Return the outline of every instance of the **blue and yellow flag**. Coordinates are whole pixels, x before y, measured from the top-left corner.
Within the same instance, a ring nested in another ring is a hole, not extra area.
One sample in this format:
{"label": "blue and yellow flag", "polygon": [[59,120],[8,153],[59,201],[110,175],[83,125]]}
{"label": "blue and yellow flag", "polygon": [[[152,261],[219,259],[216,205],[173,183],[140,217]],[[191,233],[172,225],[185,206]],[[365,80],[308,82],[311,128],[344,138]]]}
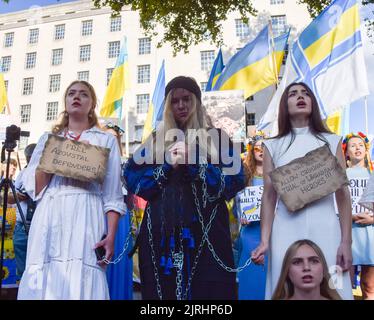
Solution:
{"label": "blue and yellow flag", "polygon": [[[341,110],[352,102],[369,93],[365,62],[363,51],[360,27],[359,7],[356,0],[335,0],[316,18],[306,28],[300,35],[290,51],[281,83],[271,101],[266,112],[257,127],[261,130],[271,123],[276,123],[280,98],[287,85],[293,82],[304,82],[309,86],[316,96],[323,119]],[[338,123],[333,127],[339,127]],[[334,122],[338,121],[336,116]]]}
{"label": "blue and yellow flag", "polygon": [[143,143],[151,133],[156,128],[157,122],[162,120],[162,118],[164,107],[165,82],[165,64],[164,60],[163,60],[158,76],[151,103],[150,103],[143,131],[142,139]]}
{"label": "blue and yellow flag", "polygon": [[213,65],[210,75],[205,91],[211,91],[218,79],[222,72],[224,68],[223,58],[221,49],[220,49],[216,58]]}
{"label": "blue and yellow flag", "polygon": [[124,92],[129,86],[128,76],[129,70],[128,64],[127,41],[125,36],[121,49],[120,53],[117,59],[116,64],[110,79],[100,112],[100,116],[105,117],[111,117],[121,119],[122,115],[122,103]]}
{"label": "blue and yellow flag", "polygon": [[368,94],[366,70],[362,52],[362,43],[360,27],[359,7],[356,0],[336,0],[319,15],[301,34],[298,40],[293,47],[291,57],[292,64],[297,74],[297,80],[306,82],[312,89],[317,97],[321,112],[324,118],[363,96]]}
{"label": "blue and yellow flag", "polygon": [[1,67],[0,65],[0,113],[3,113],[5,108],[9,107],[8,106],[7,92],[6,91],[5,83]]}
{"label": "blue and yellow flag", "polygon": [[214,87],[214,90],[244,90],[244,98],[246,99],[259,91],[278,81],[277,76],[279,72],[288,36],[281,36],[276,42],[275,48],[280,48],[283,42],[283,49],[278,52],[273,52],[272,47],[271,39],[269,31],[269,26],[266,26],[253,41],[248,43],[245,47],[235,54],[229,61]]}

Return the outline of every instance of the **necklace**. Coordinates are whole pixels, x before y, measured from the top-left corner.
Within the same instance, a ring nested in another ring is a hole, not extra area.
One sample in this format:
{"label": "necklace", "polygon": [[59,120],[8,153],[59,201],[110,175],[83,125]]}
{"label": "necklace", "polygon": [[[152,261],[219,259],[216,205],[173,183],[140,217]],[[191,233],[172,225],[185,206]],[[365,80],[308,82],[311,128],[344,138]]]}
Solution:
{"label": "necklace", "polygon": [[68,129],[66,129],[64,134],[64,138],[69,138],[70,140],[79,141],[80,137],[82,133],[82,131],[79,135],[75,136],[73,134],[72,135]]}

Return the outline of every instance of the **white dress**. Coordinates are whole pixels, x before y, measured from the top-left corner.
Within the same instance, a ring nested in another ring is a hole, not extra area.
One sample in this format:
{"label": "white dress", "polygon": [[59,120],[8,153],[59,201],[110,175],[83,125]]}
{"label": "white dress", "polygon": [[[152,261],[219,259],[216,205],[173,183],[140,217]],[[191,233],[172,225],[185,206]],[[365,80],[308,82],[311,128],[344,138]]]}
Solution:
{"label": "white dress", "polygon": [[[283,202],[278,198],[271,235],[266,286],[266,299],[270,299],[276,287],[281,270],[283,259],[286,251],[293,242],[303,239],[309,239],[315,242],[322,250],[325,256],[330,272],[335,270],[337,250],[340,243],[341,235],[341,230],[338,216],[336,215],[334,207],[334,195],[331,194],[294,213],[289,212]],[[318,140],[315,136],[311,134],[309,128],[294,128],[295,138],[288,150],[287,149],[291,140],[291,134],[279,139],[268,139],[264,143],[271,155],[275,168],[286,164],[298,157],[302,157],[308,152],[324,145],[323,141]],[[331,275],[334,283],[343,299],[353,299],[349,272],[345,272],[341,278],[336,275]],[[335,154],[341,137],[333,134],[322,134],[329,143],[331,151]]]}
{"label": "white dress", "polygon": [[19,285],[18,299],[109,299],[109,294],[105,270],[97,265],[97,261],[93,248],[107,230],[105,213],[112,210],[124,215],[126,207],[123,201],[120,179],[120,157],[118,145],[114,136],[94,127],[82,132],[80,140],[86,140],[91,144],[109,148],[110,152],[105,179],[103,184],[91,182],[82,182],[74,179],[53,175],[49,185],[45,188],[35,197],[35,170],[38,165],[48,134],[44,134],[40,139],[35,149],[31,160],[23,177],[24,186],[29,195],[37,201],[37,207],[31,225],[27,249],[26,268]]}

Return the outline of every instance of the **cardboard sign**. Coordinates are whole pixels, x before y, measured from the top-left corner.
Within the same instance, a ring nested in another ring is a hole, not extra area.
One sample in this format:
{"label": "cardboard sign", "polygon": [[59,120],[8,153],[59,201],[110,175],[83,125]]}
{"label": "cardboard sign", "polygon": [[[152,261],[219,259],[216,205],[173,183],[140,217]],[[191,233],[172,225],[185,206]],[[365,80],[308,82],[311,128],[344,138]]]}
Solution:
{"label": "cardboard sign", "polygon": [[295,159],[288,164],[277,168],[270,173],[271,180],[275,189],[289,211],[293,212],[301,209],[311,202],[318,200],[334,192],[343,186],[349,183],[345,170],[341,167],[336,158],[331,152],[328,146],[326,145],[309,152],[303,157]]}
{"label": "cardboard sign", "polygon": [[374,174],[372,173],[367,183],[367,186],[363,192],[362,196],[361,197],[358,202],[361,206],[363,206],[368,209],[372,211],[374,211]]}
{"label": "cardboard sign", "polygon": [[45,172],[54,174],[83,181],[96,181],[100,183],[104,182],[108,157],[109,157],[110,149],[71,140],[50,134],[44,148],[38,168],[39,169]]}
{"label": "cardboard sign", "polygon": [[238,193],[237,197],[237,201],[238,207],[240,211],[240,217],[248,222],[260,221],[260,216],[261,200],[264,186],[253,186],[251,187],[246,187],[245,189]]}
{"label": "cardboard sign", "polygon": [[369,179],[367,178],[351,178],[353,179],[349,179],[349,187],[351,196],[352,204],[352,213],[353,215],[367,211],[367,209],[363,206],[358,203],[367,185],[367,183]]}

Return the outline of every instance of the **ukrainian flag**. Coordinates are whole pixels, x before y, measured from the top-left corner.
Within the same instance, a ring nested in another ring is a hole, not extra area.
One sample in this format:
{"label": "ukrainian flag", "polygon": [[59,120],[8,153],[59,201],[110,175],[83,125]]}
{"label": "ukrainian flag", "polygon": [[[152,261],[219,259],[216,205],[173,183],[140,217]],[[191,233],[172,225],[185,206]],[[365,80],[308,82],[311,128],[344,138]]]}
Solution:
{"label": "ukrainian flag", "polygon": [[361,36],[359,10],[357,0],[335,0],[316,18],[306,28],[300,35],[298,40],[294,43],[287,60],[282,80],[279,86],[258,126],[258,130],[262,130],[268,125],[276,122],[280,100],[285,88],[292,82],[305,82],[312,90],[316,96],[323,120],[331,115],[330,126],[339,132],[340,123],[347,122],[339,120],[339,116],[333,114],[340,111],[352,102],[369,94],[368,83]]}
{"label": "ukrainian flag", "polygon": [[218,79],[222,72],[224,68],[222,52],[221,49],[220,49],[216,58],[213,65],[210,75],[205,91],[211,91]]}
{"label": "ukrainian flag", "polygon": [[1,65],[0,68],[0,113],[3,113],[5,108],[8,107],[8,102],[7,95],[4,78],[3,75],[1,68]]}
{"label": "ukrainian flag", "polygon": [[162,121],[162,117],[164,108],[165,80],[165,64],[163,60],[158,76],[151,103],[150,104],[144,126],[142,139],[143,143],[146,139],[152,132],[156,128],[157,122]]}
{"label": "ukrainian flag", "polygon": [[288,37],[284,35],[274,40],[276,44],[274,47],[277,51],[273,52],[270,34],[269,30],[269,26],[266,26],[253,41],[248,44],[231,58],[214,87],[214,90],[244,90],[244,98],[246,99],[259,91],[278,81],[277,76],[279,72],[285,49]]}
{"label": "ukrainian flag", "polygon": [[368,94],[368,88],[365,64],[363,58],[359,11],[357,0],[335,0],[302,32],[292,51],[291,58],[299,80],[308,83],[316,95],[324,118],[339,110],[353,101]]}
{"label": "ukrainian flag", "polygon": [[129,70],[128,62],[127,43],[126,37],[125,36],[121,49],[120,54],[117,59],[116,64],[109,82],[105,96],[101,107],[100,114],[103,117],[110,117],[117,118],[121,119],[122,113],[122,103],[124,92],[129,86],[128,76]]}

